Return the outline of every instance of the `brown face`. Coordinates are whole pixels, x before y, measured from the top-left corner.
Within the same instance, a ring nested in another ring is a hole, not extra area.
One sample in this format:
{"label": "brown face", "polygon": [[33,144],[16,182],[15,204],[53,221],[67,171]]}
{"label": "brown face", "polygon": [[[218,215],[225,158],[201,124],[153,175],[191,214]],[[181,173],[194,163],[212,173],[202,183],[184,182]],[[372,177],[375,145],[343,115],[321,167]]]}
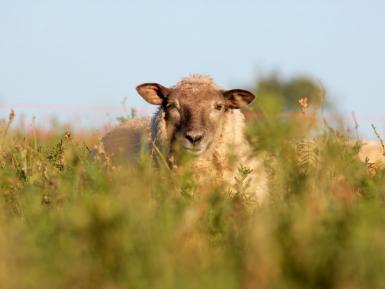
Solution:
{"label": "brown face", "polygon": [[200,84],[188,85],[171,88],[166,88],[158,84],[152,83],[146,83],[137,87],[138,93],[147,101],[153,104],[160,105],[164,112],[168,138],[170,141],[170,153],[185,152],[198,156],[203,154],[209,150],[212,144],[218,141],[221,134],[227,113],[232,109],[236,109],[240,108],[242,104],[248,104],[254,99],[254,95],[247,91],[236,89],[237,90],[224,91],[217,89],[214,85]]}
{"label": "brown face", "polygon": [[226,111],[225,99],[222,93],[214,89],[205,88],[204,91],[198,90],[188,90],[176,89],[172,90],[163,106],[166,113],[165,116],[168,130],[171,134],[171,146],[174,151],[186,151],[195,155],[200,155],[209,149],[211,144],[217,140],[221,133]]}

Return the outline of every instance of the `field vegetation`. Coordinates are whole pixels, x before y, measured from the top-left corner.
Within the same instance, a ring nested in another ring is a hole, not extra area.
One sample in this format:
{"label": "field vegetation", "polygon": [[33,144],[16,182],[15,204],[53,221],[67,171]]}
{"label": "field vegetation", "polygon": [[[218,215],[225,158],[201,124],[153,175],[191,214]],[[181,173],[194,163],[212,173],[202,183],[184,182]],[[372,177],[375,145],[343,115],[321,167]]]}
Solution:
{"label": "field vegetation", "polygon": [[248,168],[240,168],[237,186],[230,190],[220,183],[202,186],[194,182],[187,167],[178,171],[171,171],[165,166],[155,167],[145,154],[139,164],[125,167],[115,167],[103,157],[91,153],[98,142],[94,134],[78,134],[58,127],[45,132],[33,127],[29,130],[21,129],[12,124],[17,117],[12,113],[2,120],[0,135],[0,288],[9,289],[76,288],[81,289],[166,288],[256,288],[261,289],[274,288],[385,288],[385,170],[378,165],[358,160],[358,152],[362,142],[353,131],[349,133],[335,122],[327,122],[319,111],[325,94],[308,79],[298,79],[285,82],[274,76],[260,81],[255,91],[259,97],[251,110],[246,112],[249,120],[247,134],[255,152],[265,151],[265,162],[270,178],[270,200],[262,205],[250,202],[242,196],[247,187],[243,177],[249,173]]}

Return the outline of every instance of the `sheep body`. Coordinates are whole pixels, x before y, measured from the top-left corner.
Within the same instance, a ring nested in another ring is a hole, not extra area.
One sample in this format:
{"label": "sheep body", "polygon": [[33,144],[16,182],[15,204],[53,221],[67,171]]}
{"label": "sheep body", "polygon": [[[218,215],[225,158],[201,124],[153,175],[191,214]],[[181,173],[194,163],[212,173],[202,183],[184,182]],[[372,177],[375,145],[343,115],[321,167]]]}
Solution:
{"label": "sheep body", "polygon": [[[243,192],[248,198],[260,202],[264,200],[267,193],[267,180],[261,157],[252,157],[251,149],[244,135],[245,125],[245,117],[239,109],[228,109],[221,120],[220,131],[216,132],[218,136],[204,153],[191,159],[187,164],[199,181],[203,182],[215,180],[224,181],[230,185],[230,190],[234,192],[238,190],[234,187],[241,179],[239,169],[241,165],[252,170],[246,181],[249,185]],[[179,165],[174,163],[173,156],[168,154],[170,150],[172,136],[168,128],[168,122],[164,106],[160,106],[151,120],[147,119],[138,121],[132,120],[108,133],[102,140],[103,147],[107,154],[112,156],[113,161],[134,162],[140,158],[140,147],[146,146],[155,157],[158,152],[163,152],[171,167],[175,168]],[[210,90],[221,91],[210,77],[195,75],[184,79],[172,88],[182,94],[193,93],[200,95],[210,94],[205,92]]]}
{"label": "sheep body", "polygon": [[142,150],[148,148],[150,118],[145,118],[141,119],[135,119],[129,120],[123,124],[113,129],[101,138],[102,149],[111,160],[113,164],[131,164],[138,161]]}

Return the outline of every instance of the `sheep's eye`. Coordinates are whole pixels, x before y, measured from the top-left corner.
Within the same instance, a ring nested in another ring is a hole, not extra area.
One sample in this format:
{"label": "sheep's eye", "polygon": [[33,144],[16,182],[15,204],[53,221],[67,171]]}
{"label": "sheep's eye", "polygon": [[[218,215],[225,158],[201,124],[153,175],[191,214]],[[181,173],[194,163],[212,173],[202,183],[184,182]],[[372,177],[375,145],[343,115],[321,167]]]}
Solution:
{"label": "sheep's eye", "polygon": [[178,110],[178,108],[176,104],[174,103],[170,103],[166,105],[166,108],[169,110],[174,110],[172,109]]}
{"label": "sheep's eye", "polygon": [[224,105],[222,104],[216,104],[215,107],[216,110],[221,111],[223,109]]}
{"label": "sheep's eye", "polygon": [[167,116],[171,123],[177,123],[179,122],[181,117],[179,109],[176,104],[172,103],[166,105],[167,112]]}

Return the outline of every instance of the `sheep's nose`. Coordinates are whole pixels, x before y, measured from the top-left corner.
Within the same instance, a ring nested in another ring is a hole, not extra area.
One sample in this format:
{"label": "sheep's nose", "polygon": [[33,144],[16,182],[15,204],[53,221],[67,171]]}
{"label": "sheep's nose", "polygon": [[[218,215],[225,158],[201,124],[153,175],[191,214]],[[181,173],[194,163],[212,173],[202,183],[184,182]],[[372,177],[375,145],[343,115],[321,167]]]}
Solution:
{"label": "sheep's nose", "polygon": [[185,133],[185,137],[191,144],[195,145],[197,144],[203,139],[204,133],[199,131],[189,131]]}

